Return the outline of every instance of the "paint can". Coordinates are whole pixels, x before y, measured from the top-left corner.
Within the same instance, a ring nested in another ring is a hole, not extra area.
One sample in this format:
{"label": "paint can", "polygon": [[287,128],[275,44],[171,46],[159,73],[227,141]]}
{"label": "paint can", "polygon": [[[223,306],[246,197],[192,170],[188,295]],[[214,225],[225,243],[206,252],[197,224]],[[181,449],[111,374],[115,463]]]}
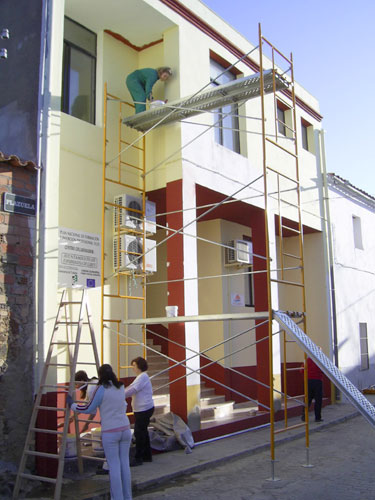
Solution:
{"label": "paint can", "polygon": [[177,317],[178,315],[178,306],[166,306],[165,308],[167,318],[168,317]]}
{"label": "paint can", "polygon": [[99,428],[93,428],[91,431],[92,446],[92,450],[94,455],[101,455],[105,452],[104,451],[102,444],[101,435],[101,427],[97,427]]}
{"label": "paint can", "polygon": [[66,441],[65,456],[66,459],[72,459],[77,457],[76,436],[73,434],[68,434],[67,437]]}

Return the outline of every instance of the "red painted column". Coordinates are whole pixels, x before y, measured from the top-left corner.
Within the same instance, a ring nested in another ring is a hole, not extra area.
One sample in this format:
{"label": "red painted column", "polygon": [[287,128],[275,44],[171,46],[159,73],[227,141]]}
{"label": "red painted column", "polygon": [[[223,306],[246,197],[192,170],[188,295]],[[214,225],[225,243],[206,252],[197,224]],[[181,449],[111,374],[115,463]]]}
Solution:
{"label": "red painted column", "polygon": [[[269,385],[269,359],[268,324],[256,328],[256,340],[258,341],[265,337],[267,339],[256,344],[256,351],[257,365],[256,378],[261,382]],[[259,211],[259,215],[252,220],[252,235],[253,249],[254,253],[262,256],[266,256],[266,246],[265,229],[264,212]],[[264,273],[254,274],[254,303],[256,312],[268,311],[267,274],[265,271]],[[269,395],[269,389],[261,385],[257,384],[257,398],[260,405],[263,403],[268,407],[270,406]],[[266,270],[266,260],[258,258],[254,256],[254,260],[253,271]],[[257,320],[256,324],[262,323],[265,320]]]}
{"label": "red painted column", "polygon": [[[172,280],[183,279],[184,272],[183,238],[182,234],[177,234],[167,241],[167,257],[168,301],[168,305],[178,305],[178,316],[184,315],[184,281],[170,282]],[[186,377],[176,382],[170,384],[170,404],[171,412],[175,413],[185,420],[187,417],[187,400]],[[166,191],[166,211],[169,212],[183,209],[182,179],[167,184]],[[185,327],[184,323],[169,324],[168,333],[168,338],[185,346]],[[168,353],[170,357],[178,361],[184,360],[186,356],[186,349],[169,342]],[[182,212],[167,215],[167,226],[176,230],[180,229],[183,225],[183,216]],[[186,374],[186,368],[179,366],[170,370],[170,382]]]}

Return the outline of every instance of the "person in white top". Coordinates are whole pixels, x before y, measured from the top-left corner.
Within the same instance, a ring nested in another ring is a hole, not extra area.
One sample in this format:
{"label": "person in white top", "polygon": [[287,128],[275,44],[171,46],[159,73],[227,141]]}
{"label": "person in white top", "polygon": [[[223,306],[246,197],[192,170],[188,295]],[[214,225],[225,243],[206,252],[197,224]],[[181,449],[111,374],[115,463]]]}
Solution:
{"label": "person in white top", "polygon": [[154,404],[152,396],[152,385],[147,373],[148,365],[146,360],[140,356],[132,360],[131,365],[136,376],[135,380],[125,389],[125,398],[132,396],[132,406],[135,418],[134,434],[136,442],[136,448],[135,459],[131,461],[130,466],[142,465],[143,462],[152,462],[152,455],[148,431],[148,427],[150,419],[154,411]]}
{"label": "person in white top", "polygon": [[[98,378],[96,377],[89,378],[85,370],[80,370],[75,373],[75,383],[76,389],[80,389],[80,398],[85,401],[90,401],[95,390],[98,382]],[[81,430],[81,434],[87,431],[89,427],[90,423],[95,417],[95,413],[91,415],[90,414],[88,419]]]}
{"label": "person in white top", "polygon": [[130,468],[129,467],[129,451],[131,439],[130,423],[126,413],[127,404],[125,398],[125,389],[123,383],[118,380],[110,365],[104,364],[98,370],[99,379],[91,400],[87,402],[74,403],[72,398],[68,393],[67,398],[67,403],[73,411],[80,413],[94,414],[99,406],[101,419],[102,442],[109,469],[111,496],[112,500],[132,500]]}

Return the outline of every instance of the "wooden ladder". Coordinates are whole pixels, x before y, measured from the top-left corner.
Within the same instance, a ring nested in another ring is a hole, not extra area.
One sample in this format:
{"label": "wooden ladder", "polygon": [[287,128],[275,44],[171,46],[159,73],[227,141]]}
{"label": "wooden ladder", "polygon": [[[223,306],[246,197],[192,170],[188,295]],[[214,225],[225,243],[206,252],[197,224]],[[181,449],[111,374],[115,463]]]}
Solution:
{"label": "wooden ladder", "polygon": [[[57,313],[52,336],[42,375],[38,392],[35,399],[28,431],[13,493],[13,499],[18,499],[21,483],[23,479],[42,481],[55,484],[54,500],[58,500],[61,494],[62,482],[64,469],[66,446],[70,420],[70,410],[66,403],[64,407],[41,405],[42,396],[50,389],[54,389],[58,394],[74,394],[75,388],[75,376],[77,365],[94,365],[98,371],[99,365],[99,360],[94,330],[92,324],[87,294],[87,290],[83,289],[80,301],[67,301],[67,290],[63,291]],[[27,460],[30,456],[54,459],[58,461],[57,473],[56,478],[31,474],[25,472]],[[39,411],[51,411],[56,412],[64,412],[64,422],[62,431],[36,427],[37,420]],[[36,434],[40,433],[52,434],[61,439],[58,453],[50,453],[33,450]],[[64,385],[52,385],[46,383],[50,368],[56,369],[61,368],[69,369],[69,388]],[[79,420],[74,413],[78,465],[79,473],[83,474],[83,467],[80,443]],[[83,345],[91,345],[93,350],[94,362],[78,361],[79,347]],[[67,351],[69,356],[69,363],[60,363],[58,357],[62,355],[56,351],[64,347]],[[83,325],[89,325],[90,342],[81,342],[82,329]],[[65,328],[65,339],[61,339],[61,331]],[[79,311],[78,319],[74,320],[78,307]],[[50,362],[54,355],[57,362]],[[76,326],[75,339],[73,331]]]}

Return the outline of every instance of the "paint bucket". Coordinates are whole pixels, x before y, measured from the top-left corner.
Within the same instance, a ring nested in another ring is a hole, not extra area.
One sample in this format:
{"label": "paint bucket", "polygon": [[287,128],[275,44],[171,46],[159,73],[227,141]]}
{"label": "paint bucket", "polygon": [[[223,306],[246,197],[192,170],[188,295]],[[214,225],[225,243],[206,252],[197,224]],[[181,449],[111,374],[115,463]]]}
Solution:
{"label": "paint bucket", "polygon": [[72,459],[77,457],[76,436],[73,434],[68,434],[67,437],[66,441],[65,456],[66,459]]}
{"label": "paint bucket", "polygon": [[150,103],[150,109],[153,109],[164,105],[165,103],[165,101],[161,100],[155,100],[151,102]]}
{"label": "paint bucket", "polygon": [[101,439],[101,427],[97,427],[99,428],[93,428],[91,431],[92,446],[92,450],[94,455],[102,455],[104,452]]}
{"label": "paint bucket", "polygon": [[165,308],[167,318],[168,317],[177,317],[178,315],[178,306],[166,306]]}

